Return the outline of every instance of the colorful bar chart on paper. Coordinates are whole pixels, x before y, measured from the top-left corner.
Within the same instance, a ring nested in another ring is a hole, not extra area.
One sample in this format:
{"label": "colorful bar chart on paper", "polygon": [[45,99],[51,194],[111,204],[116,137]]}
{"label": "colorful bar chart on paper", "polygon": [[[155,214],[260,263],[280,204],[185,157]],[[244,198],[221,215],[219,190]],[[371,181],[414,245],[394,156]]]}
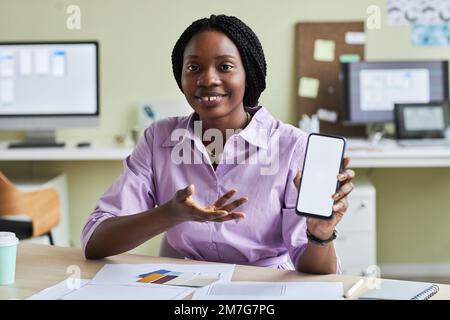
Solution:
{"label": "colorful bar chart on paper", "polygon": [[138,279],[137,282],[144,283],[171,285],[181,286],[198,287],[206,286],[219,280],[219,274],[208,274],[185,272],[177,272],[161,269],[150,272],[138,275]]}

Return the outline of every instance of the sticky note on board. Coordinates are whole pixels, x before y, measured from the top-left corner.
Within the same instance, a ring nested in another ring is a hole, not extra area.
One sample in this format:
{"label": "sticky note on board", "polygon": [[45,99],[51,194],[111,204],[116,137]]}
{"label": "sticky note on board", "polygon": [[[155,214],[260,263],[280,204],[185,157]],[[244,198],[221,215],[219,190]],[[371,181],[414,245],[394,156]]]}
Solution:
{"label": "sticky note on board", "polygon": [[354,62],[359,62],[360,60],[360,56],[357,54],[341,54],[339,57],[339,61],[343,63]]}
{"label": "sticky note on board", "polygon": [[315,98],[317,97],[320,83],[318,79],[306,77],[301,77],[299,82],[298,93],[299,97]]}
{"label": "sticky note on board", "polygon": [[330,62],[334,60],[335,54],[335,41],[332,40],[316,39],[314,43],[314,59],[318,61],[325,61]]}

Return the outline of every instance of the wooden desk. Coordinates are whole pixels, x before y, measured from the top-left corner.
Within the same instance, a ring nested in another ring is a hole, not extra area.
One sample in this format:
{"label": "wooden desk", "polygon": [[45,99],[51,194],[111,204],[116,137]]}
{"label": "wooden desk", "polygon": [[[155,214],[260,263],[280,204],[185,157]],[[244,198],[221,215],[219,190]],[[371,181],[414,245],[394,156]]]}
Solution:
{"label": "wooden desk", "polygon": [[[18,248],[16,275],[15,285],[5,286],[0,286],[0,299],[24,299],[41,290],[56,284],[70,276],[66,271],[69,266],[76,265],[81,268],[81,278],[91,279],[101,268],[106,263],[181,263],[185,264],[190,263],[194,264],[209,263],[198,261],[186,260],[138,255],[124,254],[110,258],[96,261],[86,260],[82,255],[80,249],[21,243]],[[237,265],[232,280],[237,281],[332,281],[343,282],[345,292],[360,278],[355,276],[339,275],[313,275],[303,274],[293,271],[279,270],[267,268]],[[450,285],[440,285],[440,291],[432,299],[450,299]]]}

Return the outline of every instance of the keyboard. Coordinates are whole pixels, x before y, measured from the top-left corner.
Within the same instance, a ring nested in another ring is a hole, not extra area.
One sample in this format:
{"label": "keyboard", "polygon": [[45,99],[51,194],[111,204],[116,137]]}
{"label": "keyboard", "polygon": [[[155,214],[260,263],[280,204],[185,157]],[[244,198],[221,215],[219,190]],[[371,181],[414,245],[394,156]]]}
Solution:
{"label": "keyboard", "polygon": [[47,143],[25,143],[21,142],[23,143],[10,143],[7,148],[11,149],[32,148],[61,148],[65,146],[65,143],[51,143],[53,142]]}
{"label": "keyboard", "polygon": [[397,140],[397,144],[400,146],[407,147],[423,147],[442,146],[449,146],[450,148],[450,140],[448,139],[409,139],[407,140]]}

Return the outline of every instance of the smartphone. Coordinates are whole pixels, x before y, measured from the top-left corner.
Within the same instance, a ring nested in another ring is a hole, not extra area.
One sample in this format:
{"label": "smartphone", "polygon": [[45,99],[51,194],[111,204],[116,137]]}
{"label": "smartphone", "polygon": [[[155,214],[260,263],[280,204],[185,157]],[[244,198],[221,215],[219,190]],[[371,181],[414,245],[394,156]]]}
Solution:
{"label": "smartphone", "polygon": [[305,157],[302,172],[302,176],[296,206],[296,211],[298,215],[309,216],[322,219],[330,219],[332,216],[332,207],[335,202],[332,196],[339,188],[339,182],[336,176],[341,172],[343,165],[343,160],[346,144],[345,138],[339,136],[311,133],[308,137]]}

